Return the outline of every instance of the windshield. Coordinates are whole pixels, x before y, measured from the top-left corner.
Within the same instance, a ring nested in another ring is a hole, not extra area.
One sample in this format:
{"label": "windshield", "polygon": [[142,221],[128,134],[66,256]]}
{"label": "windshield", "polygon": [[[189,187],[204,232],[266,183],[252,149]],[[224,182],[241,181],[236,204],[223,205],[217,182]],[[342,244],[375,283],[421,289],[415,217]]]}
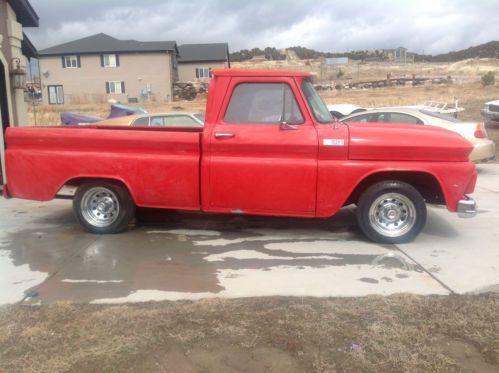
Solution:
{"label": "windshield", "polygon": [[430,111],[422,109],[418,111],[420,111],[423,114],[437,118],[451,122],[456,123],[460,122],[460,120],[456,118],[452,117],[442,114],[435,112]]}
{"label": "windshield", "polygon": [[312,83],[308,80],[304,80],[302,83],[302,90],[305,96],[309,106],[312,111],[315,118],[318,122],[323,123],[330,123],[335,121],[332,116],[328,110],[325,104],[317,93]]}

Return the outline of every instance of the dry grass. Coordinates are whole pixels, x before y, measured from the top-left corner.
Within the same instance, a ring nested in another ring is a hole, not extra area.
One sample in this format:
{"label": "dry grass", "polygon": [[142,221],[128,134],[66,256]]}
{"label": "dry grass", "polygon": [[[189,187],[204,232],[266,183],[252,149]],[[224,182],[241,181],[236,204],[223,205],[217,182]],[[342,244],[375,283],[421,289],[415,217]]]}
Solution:
{"label": "dry grass", "polygon": [[294,371],[387,372],[472,371],[491,372],[499,370],[499,297],[491,295],[435,297],[399,296],[350,299],[282,298],[260,298],[233,300],[218,299],[193,302],[170,302],[115,306],[97,306],[77,304],[58,304],[36,307],[11,306],[0,308],[0,371],[25,372],[150,371],[250,371]]}

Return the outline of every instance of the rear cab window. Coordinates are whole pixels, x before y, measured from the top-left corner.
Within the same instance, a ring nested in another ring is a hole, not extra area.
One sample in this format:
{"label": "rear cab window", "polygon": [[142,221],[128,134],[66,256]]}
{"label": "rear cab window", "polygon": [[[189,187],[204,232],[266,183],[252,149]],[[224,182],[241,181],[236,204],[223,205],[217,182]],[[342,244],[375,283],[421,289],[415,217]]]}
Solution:
{"label": "rear cab window", "polygon": [[224,122],[228,124],[280,124],[284,122],[291,124],[304,124],[304,119],[293,92],[288,83],[240,83],[235,88],[230,99],[224,118]]}

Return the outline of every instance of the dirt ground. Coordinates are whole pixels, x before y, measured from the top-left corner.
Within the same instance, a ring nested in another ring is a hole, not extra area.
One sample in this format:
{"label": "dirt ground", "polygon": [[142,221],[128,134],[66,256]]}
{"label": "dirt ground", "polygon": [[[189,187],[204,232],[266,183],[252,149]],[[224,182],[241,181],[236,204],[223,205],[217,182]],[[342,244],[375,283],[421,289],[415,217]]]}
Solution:
{"label": "dirt ground", "polygon": [[86,372],[103,371],[214,372],[301,372],[305,371],[328,372],[431,372],[435,371],[494,372],[499,371],[499,299],[496,295],[486,294],[478,296],[423,297],[408,295],[356,298],[254,298],[231,300],[214,299],[194,302],[171,302],[105,306],[62,303],[41,307],[11,306],[0,308],[0,372]]}

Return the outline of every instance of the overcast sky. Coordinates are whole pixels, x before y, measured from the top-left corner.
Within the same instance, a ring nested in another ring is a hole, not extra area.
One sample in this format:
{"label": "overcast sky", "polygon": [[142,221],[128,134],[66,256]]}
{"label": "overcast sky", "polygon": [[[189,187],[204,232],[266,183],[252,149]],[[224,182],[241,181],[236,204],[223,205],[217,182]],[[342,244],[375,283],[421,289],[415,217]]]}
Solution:
{"label": "overcast sky", "polygon": [[40,28],[27,29],[28,35],[38,49],[55,45],[97,33],[103,32],[120,39],[133,39],[145,41],[162,40],[175,40],[180,44],[189,43],[228,42],[231,51],[256,47],[274,46],[280,48],[299,45],[323,51],[341,52],[352,50],[389,48],[404,46],[415,52],[433,54],[456,50],[494,40],[499,40],[499,0],[316,0],[312,1],[300,0],[79,0],[29,0],[40,17]]}

